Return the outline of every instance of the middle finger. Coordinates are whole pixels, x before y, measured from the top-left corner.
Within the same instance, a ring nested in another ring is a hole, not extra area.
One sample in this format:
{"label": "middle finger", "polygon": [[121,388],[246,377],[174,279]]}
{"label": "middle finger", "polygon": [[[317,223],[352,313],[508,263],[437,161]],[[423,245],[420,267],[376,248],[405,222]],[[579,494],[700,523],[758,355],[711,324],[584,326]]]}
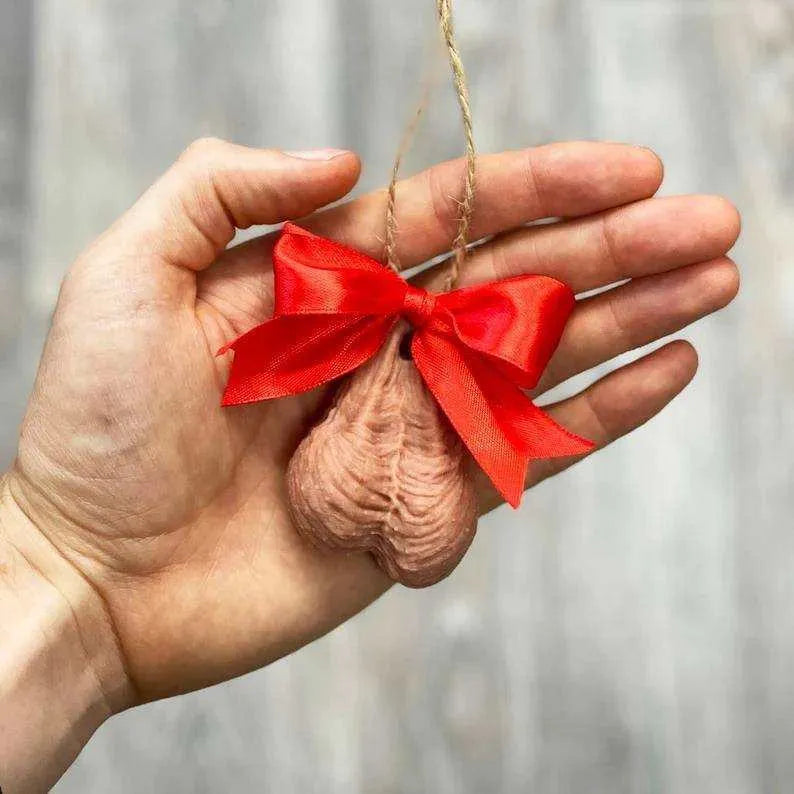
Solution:
{"label": "middle finger", "polygon": [[647,199],[583,218],[524,228],[500,236],[472,250],[461,272],[460,285],[480,283],[528,273],[552,276],[567,284],[578,293],[627,279],[661,272],[722,256],[733,246],[739,233],[740,221],[738,213],[731,203],[722,197],[693,195]]}

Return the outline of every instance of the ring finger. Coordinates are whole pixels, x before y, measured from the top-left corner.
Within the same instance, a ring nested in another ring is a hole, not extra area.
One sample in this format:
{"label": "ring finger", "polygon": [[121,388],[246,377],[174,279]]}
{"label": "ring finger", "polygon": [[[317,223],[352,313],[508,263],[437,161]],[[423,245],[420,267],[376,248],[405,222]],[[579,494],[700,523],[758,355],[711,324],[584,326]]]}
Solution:
{"label": "ring finger", "polygon": [[579,301],[567,324],[561,341],[543,375],[534,395],[540,394],[569,378],[626,352],[643,346],[682,329],[697,320],[727,305],[735,296],[739,287],[739,275],[735,264],[729,258],[721,258],[634,280],[623,285]]}

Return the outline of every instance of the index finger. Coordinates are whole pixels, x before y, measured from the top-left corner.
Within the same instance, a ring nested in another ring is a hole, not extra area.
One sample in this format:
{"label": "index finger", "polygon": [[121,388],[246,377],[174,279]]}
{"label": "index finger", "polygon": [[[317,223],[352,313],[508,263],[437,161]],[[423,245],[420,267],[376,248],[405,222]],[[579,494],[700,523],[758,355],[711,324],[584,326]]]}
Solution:
{"label": "index finger", "polygon": [[[618,143],[570,142],[550,144],[523,150],[478,156],[475,206],[470,238],[474,240],[506,231],[543,218],[583,216],[652,196],[659,188],[664,173],[660,158],[647,148]],[[414,266],[449,250],[456,233],[460,209],[458,198],[462,189],[465,164],[463,158],[440,164],[400,182],[397,188],[397,256],[402,268]],[[378,260],[384,260],[383,232],[387,193],[382,190],[318,213],[302,221],[302,225],[321,235],[349,245]]]}

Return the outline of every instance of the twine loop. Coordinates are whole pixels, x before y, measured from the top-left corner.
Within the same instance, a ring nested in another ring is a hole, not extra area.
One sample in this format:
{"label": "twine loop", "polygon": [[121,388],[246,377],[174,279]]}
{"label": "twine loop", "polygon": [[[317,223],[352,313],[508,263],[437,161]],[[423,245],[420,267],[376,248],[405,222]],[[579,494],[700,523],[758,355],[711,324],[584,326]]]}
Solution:
{"label": "twine loop", "polygon": [[[455,38],[452,11],[452,0],[436,0],[437,14],[440,29],[445,45],[461,116],[465,140],[465,174],[462,195],[459,201],[460,213],[457,232],[452,245],[453,255],[449,263],[444,288],[450,290],[456,286],[466,255],[474,205],[476,173],[476,151],[474,143],[472,118],[469,95],[463,63]],[[396,186],[402,159],[410,143],[427,102],[427,95],[420,103],[401,140],[394,162],[388,189],[385,230],[385,253],[388,266],[396,272],[401,269],[396,251],[397,247]]]}

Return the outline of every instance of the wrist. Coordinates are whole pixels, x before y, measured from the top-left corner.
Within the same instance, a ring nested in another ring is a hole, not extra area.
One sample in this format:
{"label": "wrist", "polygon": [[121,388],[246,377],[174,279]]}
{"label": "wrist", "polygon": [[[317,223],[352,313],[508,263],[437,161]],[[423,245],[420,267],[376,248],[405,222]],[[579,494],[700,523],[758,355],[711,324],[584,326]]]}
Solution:
{"label": "wrist", "polygon": [[0,784],[4,793],[45,790],[53,784],[104,720],[132,703],[131,690],[113,628],[102,599],[92,586],[56,549],[19,506],[12,494],[9,478],[0,479],[0,624],[4,633],[0,648]]}

